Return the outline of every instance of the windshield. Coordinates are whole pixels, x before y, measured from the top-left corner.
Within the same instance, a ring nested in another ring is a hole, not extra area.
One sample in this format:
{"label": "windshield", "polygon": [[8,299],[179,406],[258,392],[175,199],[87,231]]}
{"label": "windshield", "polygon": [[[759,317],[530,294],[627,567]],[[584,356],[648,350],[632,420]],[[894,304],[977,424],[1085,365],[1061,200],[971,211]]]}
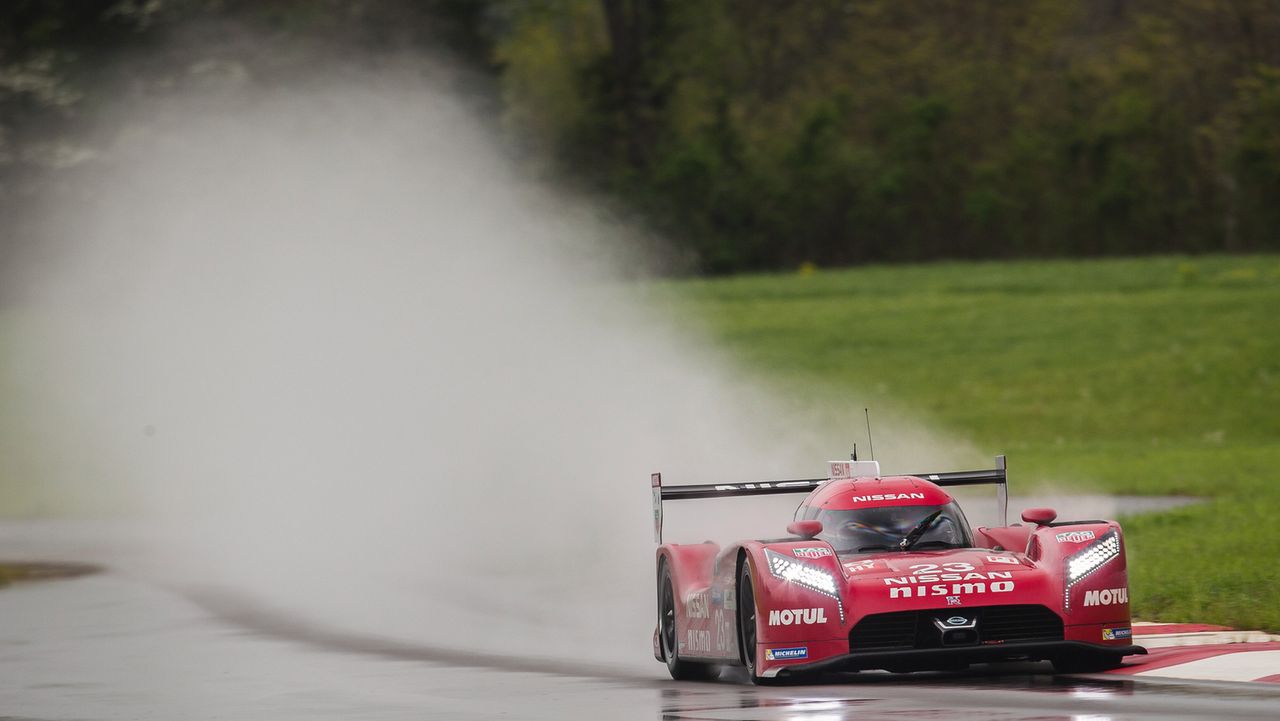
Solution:
{"label": "windshield", "polygon": [[941,512],[936,519],[912,546],[913,551],[943,548],[965,548],[971,546],[968,524],[957,504],[953,501],[943,505],[921,506],[896,506],[851,510],[827,510],[809,509],[805,517],[815,518],[823,523],[823,532],[817,537],[830,543],[839,554],[850,553],[900,550],[899,542],[925,519],[936,511]]}

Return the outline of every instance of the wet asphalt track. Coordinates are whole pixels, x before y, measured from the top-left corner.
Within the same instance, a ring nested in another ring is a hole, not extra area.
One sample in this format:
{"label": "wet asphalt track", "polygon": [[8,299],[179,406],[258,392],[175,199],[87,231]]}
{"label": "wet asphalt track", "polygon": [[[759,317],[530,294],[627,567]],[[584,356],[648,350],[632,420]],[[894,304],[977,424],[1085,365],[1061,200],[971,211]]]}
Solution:
{"label": "wet asphalt track", "polygon": [[0,591],[0,719],[80,720],[85,719],[542,719],[821,721],[848,719],[1211,719],[1280,717],[1280,689],[1268,686],[1142,682],[1125,679],[1052,677],[1037,666],[983,673],[903,676],[864,674],[821,685],[761,689],[735,682],[675,683],[656,662],[624,667],[598,667],[567,660],[549,662],[440,649],[357,635],[300,623],[287,615],[204,590],[170,590],[109,573],[77,579],[20,585]]}

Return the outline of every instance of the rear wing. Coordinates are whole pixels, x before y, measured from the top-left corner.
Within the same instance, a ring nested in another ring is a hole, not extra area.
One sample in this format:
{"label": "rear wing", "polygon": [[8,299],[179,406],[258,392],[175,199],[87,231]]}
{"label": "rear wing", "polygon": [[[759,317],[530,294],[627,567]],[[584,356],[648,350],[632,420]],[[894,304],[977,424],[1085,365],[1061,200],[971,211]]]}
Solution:
{"label": "rear wing", "polygon": [[[757,481],[740,483],[663,486],[660,472],[651,474],[651,480],[654,520],[655,542],[662,544],[663,514],[662,505],[664,501],[767,495],[790,493],[807,493],[834,479],[862,477],[880,477],[879,464],[875,461],[832,461],[828,478]],[[995,457],[995,469],[986,470],[933,473],[912,473],[900,474],[921,478],[943,487],[993,484],[997,486],[997,517],[1002,525],[1007,525],[1007,469],[1005,455]]]}

